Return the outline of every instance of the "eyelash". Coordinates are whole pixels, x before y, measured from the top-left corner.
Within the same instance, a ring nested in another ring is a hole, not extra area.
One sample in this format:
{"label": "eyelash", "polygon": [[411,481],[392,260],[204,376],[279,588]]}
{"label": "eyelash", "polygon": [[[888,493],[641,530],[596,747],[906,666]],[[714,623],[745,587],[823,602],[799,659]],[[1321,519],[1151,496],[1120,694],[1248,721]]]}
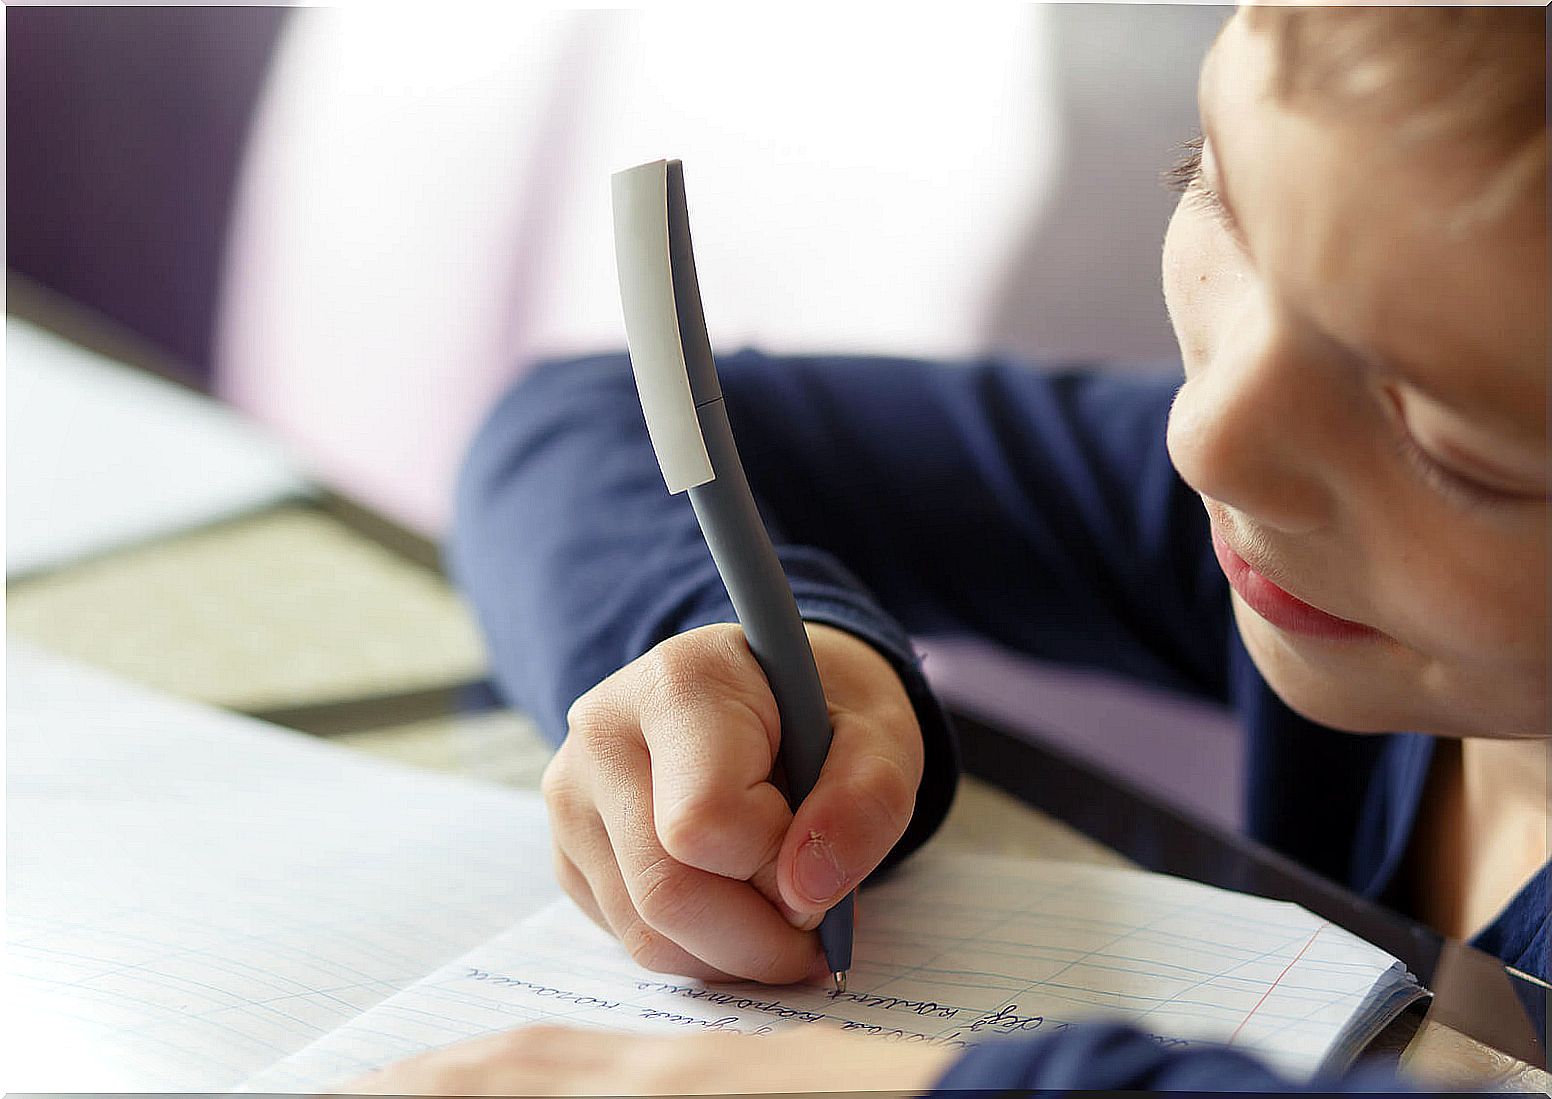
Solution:
{"label": "eyelash", "polygon": [[1204,138],[1203,134],[1196,134],[1181,142],[1179,156],[1175,163],[1163,170],[1161,174],[1161,181],[1166,188],[1177,193],[1184,193],[1200,181],[1202,165],[1202,154]]}
{"label": "eyelash", "polygon": [[1161,181],[1166,188],[1183,196],[1183,201],[1194,203],[1214,216],[1217,221],[1227,229],[1227,212],[1217,193],[1206,184],[1202,168],[1204,135],[1197,133],[1181,143],[1181,153],[1176,162],[1161,172]]}
{"label": "eyelash", "polygon": [[1387,418],[1392,436],[1392,450],[1417,478],[1428,487],[1462,508],[1473,510],[1501,510],[1536,500],[1535,496],[1501,489],[1456,471],[1436,458],[1417,441],[1408,426],[1396,393],[1386,390],[1390,413]]}
{"label": "eyelash", "polygon": [[1402,427],[1395,435],[1395,450],[1416,475],[1430,487],[1458,503],[1473,508],[1503,507],[1518,502],[1519,497],[1485,486],[1446,467],[1435,459]]}

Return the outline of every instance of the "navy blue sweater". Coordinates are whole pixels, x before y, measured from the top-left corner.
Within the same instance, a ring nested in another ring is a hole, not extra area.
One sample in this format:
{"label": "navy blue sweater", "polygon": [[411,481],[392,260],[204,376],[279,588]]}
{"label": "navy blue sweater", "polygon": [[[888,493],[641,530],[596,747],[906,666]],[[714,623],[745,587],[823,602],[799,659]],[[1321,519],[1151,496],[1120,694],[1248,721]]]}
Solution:
{"label": "navy blue sweater", "polygon": [[[751,483],[805,617],[849,630],[874,644],[898,669],[921,721],[927,758],[914,820],[890,860],[901,859],[930,836],[946,812],[958,774],[950,732],[917,664],[907,634],[974,633],[1040,658],[1103,669],[1234,707],[1249,739],[1248,822],[1253,836],[1367,897],[1391,901],[1431,757],[1432,738],[1416,734],[1354,736],[1318,726],[1287,709],[1268,688],[1240,643],[1200,502],[1172,469],[1163,440],[1178,377],[1137,377],[998,362],[948,366],[879,358],[774,358],[746,351],[719,361],[727,408]],[[499,688],[556,743],[565,735],[564,715],[574,698],[663,639],[700,625],[736,620],[685,497],[667,495],[653,455],[624,355],[545,364],[513,388],[479,433],[461,477],[450,565],[483,623]],[[943,1088],[1280,1089],[1289,1085],[1251,1057],[1224,1048],[1168,1052],[1127,1028],[1088,1025],[1044,1039],[973,1048],[950,1069]],[[1548,977],[1547,868],[1475,942],[1525,972]],[[1388,1080],[1364,1073],[1322,1087],[1374,1087]]]}

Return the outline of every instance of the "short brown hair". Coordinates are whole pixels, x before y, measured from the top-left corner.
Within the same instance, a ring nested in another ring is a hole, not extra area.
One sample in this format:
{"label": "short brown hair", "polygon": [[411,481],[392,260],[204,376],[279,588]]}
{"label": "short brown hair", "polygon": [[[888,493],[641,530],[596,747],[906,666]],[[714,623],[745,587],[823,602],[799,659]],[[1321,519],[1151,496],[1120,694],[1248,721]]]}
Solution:
{"label": "short brown hair", "polygon": [[1547,158],[1546,21],[1541,7],[1300,7],[1258,6],[1245,13],[1253,28],[1272,35],[1275,69],[1270,80],[1274,96],[1302,108],[1391,123],[1397,144],[1460,147],[1477,169],[1476,192],[1461,212],[1467,222],[1493,217],[1534,187],[1545,195]]}

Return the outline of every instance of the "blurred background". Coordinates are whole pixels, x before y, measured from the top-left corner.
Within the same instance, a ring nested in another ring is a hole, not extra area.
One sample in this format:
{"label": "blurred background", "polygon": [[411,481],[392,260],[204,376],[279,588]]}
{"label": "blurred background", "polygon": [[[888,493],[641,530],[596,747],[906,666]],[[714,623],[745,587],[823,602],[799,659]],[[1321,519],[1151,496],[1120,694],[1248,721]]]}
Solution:
{"label": "blurred background", "polygon": [[[684,158],[707,315],[717,349],[869,351],[952,358],[990,352],[1091,359],[1115,369],[1166,369],[1174,350],[1158,287],[1158,251],[1173,200],[1157,179],[1195,127],[1196,67],[1227,11],[1207,5],[956,6],[887,22],[871,11],[746,8],[693,12],[378,9],[8,7],[7,11],[8,601],[12,631],[173,692],[318,729],[349,733],[339,702],[396,699],[396,725],[423,731],[435,695],[481,679],[480,643],[435,565],[461,451],[488,405],[536,357],[622,346],[610,234],[608,173],[659,156]],[[952,638],[929,647],[946,691],[981,697],[982,709],[1055,735],[1223,824],[1237,822],[1237,745],[1220,716],[1041,671]],[[405,735],[399,751],[435,762],[502,743],[509,729],[473,741]],[[1173,720],[1192,738],[1166,755],[1150,745]]]}
{"label": "blurred background", "polygon": [[690,13],[509,11],[430,18],[415,10],[261,8],[14,8],[8,11],[8,266],[148,340],[182,376],[270,422],[327,475],[397,517],[434,534],[446,520],[448,472],[480,407],[533,354],[620,345],[606,187],[610,170],[663,155],[685,158],[710,321],[721,347],[753,342],[777,350],[867,350],[955,356],[994,350],[1126,360],[1173,353],[1157,286],[1157,252],[1172,199],[1155,181],[1193,125],[1196,64],[1224,14],[1213,7],[1076,4],[958,9],[898,22],[842,10],[815,21],[758,10]]}

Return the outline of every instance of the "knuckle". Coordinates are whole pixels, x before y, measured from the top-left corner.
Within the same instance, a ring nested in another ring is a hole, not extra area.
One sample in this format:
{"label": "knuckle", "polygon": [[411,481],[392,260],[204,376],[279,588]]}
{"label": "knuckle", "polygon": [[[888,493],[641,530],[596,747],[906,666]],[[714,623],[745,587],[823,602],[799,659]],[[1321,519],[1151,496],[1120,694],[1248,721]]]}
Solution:
{"label": "knuckle", "polygon": [[726,795],[718,791],[704,790],[684,797],[661,813],[657,823],[659,839],[666,851],[680,862],[699,865],[708,857],[737,845],[738,824],[734,806]]}
{"label": "knuckle", "polygon": [[541,795],[552,820],[562,826],[576,822],[583,815],[586,799],[571,777],[565,763],[557,756],[546,767],[541,776],[540,785]]}
{"label": "knuckle", "polygon": [[656,972],[672,972],[679,952],[669,940],[642,920],[635,920],[620,931],[619,939],[633,960],[644,968]]}
{"label": "knuckle", "polygon": [[670,857],[664,856],[643,869],[636,877],[637,890],[634,898],[637,910],[645,922],[651,927],[660,931],[683,925],[697,900],[697,891],[694,875]]}
{"label": "knuckle", "polygon": [[904,828],[914,809],[918,782],[897,763],[881,756],[869,756],[858,762],[851,776],[852,797],[860,810],[880,827],[897,831]]}
{"label": "knuckle", "polygon": [[568,730],[589,722],[603,707],[602,698],[606,685],[609,681],[605,680],[586,691],[575,699],[568,708],[565,717]]}
{"label": "knuckle", "polygon": [[574,704],[568,715],[568,729],[566,737],[557,753],[557,758],[575,757],[573,762],[563,763],[562,767],[581,774],[592,775],[610,771],[632,759],[641,738],[635,715],[616,706],[597,704],[579,708]]}
{"label": "knuckle", "polygon": [[748,649],[740,627],[724,624],[702,628],[667,640],[642,657],[642,673],[638,698],[639,712],[644,725],[666,721],[674,725],[689,720],[704,722],[728,720],[762,729],[773,752],[781,723],[768,683]]}
{"label": "knuckle", "polygon": [[595,703],[585,701],[588,696],[584,696],[567,711],[567,741],[576,742],[586,746],[593,745],[606,733],[610,726],[606,709]]}
{"label": "knuckle", "polygon": [[646,690],[655,705],[665,710],[674,711],[682,710],[699,697],[707,678],[698,645],[693,652],[688,646],[665,643],[650,651],[646,669]]}
{"label": "knuckle", "polygon": [[642,660],[647,688],[661,705],[672,706],[704,698],[709,687],[717,694],[742,694],[749,688],[748,672],[754,668],[752,655],[746,660],[740,659],[740,652],[747,654],[740,627],[730,624],[713,624],[670,638],[649,651]]}

